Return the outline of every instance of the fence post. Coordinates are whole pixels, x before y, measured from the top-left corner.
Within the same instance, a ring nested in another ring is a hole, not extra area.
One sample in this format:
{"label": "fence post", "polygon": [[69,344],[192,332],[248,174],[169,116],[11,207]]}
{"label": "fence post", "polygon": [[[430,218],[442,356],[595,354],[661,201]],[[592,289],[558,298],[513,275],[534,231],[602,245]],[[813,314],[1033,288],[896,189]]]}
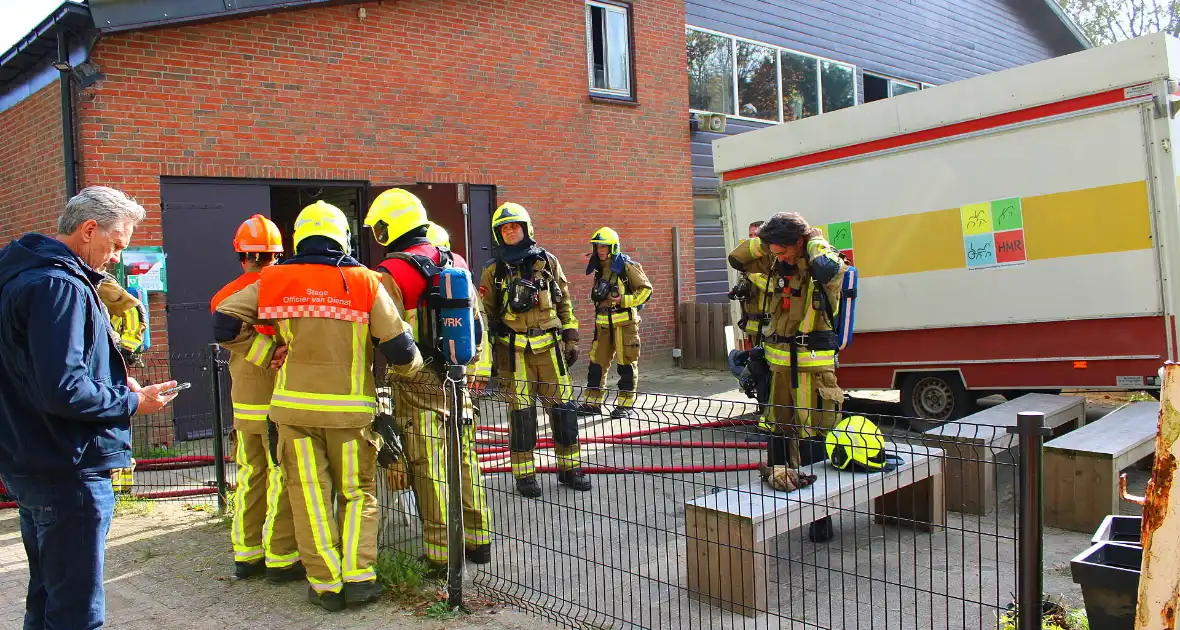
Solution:
{"label": "fence post", "polygon": [[447,462],[446,473],[448,493],[447,515],[448,531],[448,604],[452,609],[462,606],[462,595],[464,560],[465,556],[461,477],[460,470],[460,437],[464,420],[463,413],[463,395],[466,384],[465,367],[461,365],[449,365],[445,386],[449,393],[449,417],[446,423],[446,444]]}
{"label": "fence post", "polygon": [[1042,471],[1043,439],[1049,432],[1045,425],[1043,412],[1020,412],[1016,427],[1008,427],[1008,432],[1018,434],[1020,479],[1019,520],[1018,590],[1017,608],[1019,617],[1018,630],[1042,630],[1043,572],[1043,505],[1042,496],[1043,484]]}
{"label": "fence post", "polygon": [[224,419],[222,413],[222,397],[220,371],[218,360],[220,345],[213,343],[209,345],[207,374],[209,374],[212,402],[213,424],[213,452],[217,498],[218,513],[222,515],[226,512],[226,497],[227,485],[224,455]]}

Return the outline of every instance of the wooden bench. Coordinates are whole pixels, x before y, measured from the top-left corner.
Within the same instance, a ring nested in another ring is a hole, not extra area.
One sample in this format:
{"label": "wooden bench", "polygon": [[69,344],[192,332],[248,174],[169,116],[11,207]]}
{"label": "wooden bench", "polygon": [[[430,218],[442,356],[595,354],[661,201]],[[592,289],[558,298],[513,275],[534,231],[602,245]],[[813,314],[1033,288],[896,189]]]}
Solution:
{"label": "wooden bench", "polygon": [[1154,453],[1160,407],[1159,402],[1141,402],[1128,404],[1092,423],[1045,443],[1043,464],[1044,494],[1044,516],[1046,525],[1075,531],[1092,533],[1108,514],[1119,514],[1119,472]]}
{"label": "wooden bench", "polygon": [[981,411],[955,422],[948,423],[925,432],[927,444],[947,450],[947,458],[945,466],[947,510],[963,513],[986,515],[995,509],[996,498],[995,475],[995,454],[1015,446],[1019,436],[1008,433],[1007,428],[1016,426],[1018,412],[1039,412],[1045,414],[1045,425],[1058,434],[1080,427],[1084,421],[1084,400],[1080,397],[1039,394],[1028,394],[1015,399]]}
{"label": "wooden bench", "polygon": [[826,516],[872,501],[877,523],[894,523],[927,531],[940,531],[945,525],[946,510],[943,499],[942,450],[921,445],[886,445],[887,452],[901,457],[904,461],[894,470],[880,473],[842,472],[822,461],[802,469],[818,476],[816,484],[791,493],[775,491],[761,481],[697,498],[686,504],[687,566],[690,596],[749,617],[767,609],[767,542],[779,535],[803,527]]}

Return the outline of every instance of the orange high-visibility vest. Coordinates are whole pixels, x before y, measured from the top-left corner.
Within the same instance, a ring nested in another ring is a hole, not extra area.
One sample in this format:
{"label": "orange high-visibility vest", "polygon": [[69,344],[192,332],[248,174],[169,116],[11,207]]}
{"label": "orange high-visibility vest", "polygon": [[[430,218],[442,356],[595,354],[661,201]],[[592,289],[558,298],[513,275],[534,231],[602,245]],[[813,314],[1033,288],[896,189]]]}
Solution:
{"label": "orange high-visibility vest", "polygon": [[368,324],[370,314],[378,293],[379,278],[376,273],[364,267],[341,267],[313,264],[286,264],[267,267],[262,271],[258,305],[258,317],[265,320],[278,320],[311,317],[333,319],[364,324]]}
{"label": "orange high-visibility vest", "polygon": [[[220,303],[225,299],[258,281],[262,275],[258,272],[246,272],[225,286],[214,295],[211,301],[211,312],[215,312]],[[275,330],[273,326],[261,325],[255,325],[255,329],[261,334],[275,337]]]}

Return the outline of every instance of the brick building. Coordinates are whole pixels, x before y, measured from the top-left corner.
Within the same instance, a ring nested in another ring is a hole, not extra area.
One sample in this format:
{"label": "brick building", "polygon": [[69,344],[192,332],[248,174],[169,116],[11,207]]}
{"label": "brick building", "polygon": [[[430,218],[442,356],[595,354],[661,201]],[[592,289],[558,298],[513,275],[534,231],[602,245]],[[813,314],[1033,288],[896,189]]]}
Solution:
{"label": "brick building", "polygon": [[[364,256],[372,252],[359,222],[371,198],[386,186],[411,185],[424,199],[433,217],[451,231],[456,248],[477,263],[488,256],[490,213],[499,202],[516,200],[532,210],[539,242],[559,256],[573,285],[579,319],[592,322],[586,297],[590,280],[583,274],[590,233],[605,224],[620,229],[626,250],[644,263],[658,296],[644,312],[647,349],[666,356],[673,343],[673,225],[692,225],[686,79],[683,62],[684,4],[676,0],[646,0],[633,8],[599,2],[551,1],[245,2],[252,10],[233,12],[221,0],[138,3],[93,0],[86,5],[67,2],[0,60],[0,217],[5,241],[28,230],[49,231],[67,196],[61,89],[71,86],[76,187],[103,183],[129,192],[150,211],[133,244],[163,246],[168,255],[168,294],[152,294],[153,345],[174,351],[198,351],[208,339],[207,303],[212,293],[239,271],[229,243],[235,226],[255,211],[268,214],[289,231],[298,209],[317,198],[328,199],[352,215],[356,243]],[[691,228],[681,232],[681,276],[692,278]],[[50,63],[68,59],[74,70],[59,73]],[[630,40],[624,53],[606,48]],[[276,5],[306,5],[274,12]]]}

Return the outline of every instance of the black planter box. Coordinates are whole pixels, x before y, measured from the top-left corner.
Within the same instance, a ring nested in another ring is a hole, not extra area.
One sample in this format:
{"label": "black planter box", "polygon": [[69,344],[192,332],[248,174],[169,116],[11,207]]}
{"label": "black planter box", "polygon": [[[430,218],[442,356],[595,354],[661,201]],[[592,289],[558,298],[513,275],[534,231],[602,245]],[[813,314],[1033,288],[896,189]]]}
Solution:
{"label": "black planter box", "polygon": [[1092,537],[1092,543],[1109,542],[1135,546],[1141,546],[1141,531],[1142,517],[1136,516],[1107,515]]}
{"label": "black planter box", "polygon": [[1073,581],[1081,586],[1087,615],[1091,628],[1105,630],[1134,630],[1138,588],[1143,548],[1105,541],[1095,544],[1071,560],[1071,572]]}

